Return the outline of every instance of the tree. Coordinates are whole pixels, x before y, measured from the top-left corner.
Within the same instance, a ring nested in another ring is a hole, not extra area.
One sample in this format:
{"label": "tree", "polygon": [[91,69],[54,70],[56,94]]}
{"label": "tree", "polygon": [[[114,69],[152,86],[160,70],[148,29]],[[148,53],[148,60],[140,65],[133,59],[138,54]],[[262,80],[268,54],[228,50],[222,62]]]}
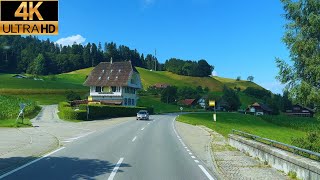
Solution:
{"label": "tree", "polygon": [[248,76],[247,80],[251,82],[253,82],[254,78],[253,76]]}
{"label": "tree", "polygon": [[45,59],[43,55],[44,54],[39,54],[37,57],[32,63],[29,67],[27,71],[29,74],[38,75],[45,75],[46,71],[45,64]]}
{"label": "tree", "polygon": [[241,76],[237,76],[236,81],[240,81],[241,80]]}
{"label": "tree", "polygon": [[161,92],[161,102],[168,103],[175,103],[177,99],[177,87],[173,86],[170,86],[166,88]]}
{"label": "tree", "polygon": [[320,53],[319,49],[320,45],[320,1],[316,0],[281,0],[283,4],[285,12],[285,18],[287,21],[285,34],[283,40],[290,52],[290,57],[293,65],[291,66],[279,58],[276,59],[277,66],[279,69],[279,76],[277,77],[283,84],[287,84],[286,89],[290,92],[290,96],[297,98],[295,99],[304,105],[315,103],[318,107],[320,104],[320,70],[319,66],[320,62]]}
{"label": "tree", "polygon": [[228,104],[225,108],[228,110],[234,111],[238,110],[241,105],[240,99],[237,93],[233,90],[225,86],[224,85],[223,91],[224,95],[223,93],[222,100],[223,100]]}

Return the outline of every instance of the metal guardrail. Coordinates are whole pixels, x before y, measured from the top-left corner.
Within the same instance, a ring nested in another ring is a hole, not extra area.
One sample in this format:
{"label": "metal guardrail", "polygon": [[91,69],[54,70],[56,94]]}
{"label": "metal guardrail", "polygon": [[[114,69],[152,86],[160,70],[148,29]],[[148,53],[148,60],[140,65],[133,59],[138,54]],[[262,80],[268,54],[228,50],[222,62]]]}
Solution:
{"label": "metal guardrail", "polygon": [[[276,147],[280,149],[284,150],[306,157],[316,160],[320,161],[320,153],[315,152],[305,149],[283,143],[269,139],[260,137],[255,135],[244,132],[238,130],[232,129],[232,134],[234,134],[249,138],[250,138],[256,141]],[[304,155],[306,154],[310,155],[308,156]]]}

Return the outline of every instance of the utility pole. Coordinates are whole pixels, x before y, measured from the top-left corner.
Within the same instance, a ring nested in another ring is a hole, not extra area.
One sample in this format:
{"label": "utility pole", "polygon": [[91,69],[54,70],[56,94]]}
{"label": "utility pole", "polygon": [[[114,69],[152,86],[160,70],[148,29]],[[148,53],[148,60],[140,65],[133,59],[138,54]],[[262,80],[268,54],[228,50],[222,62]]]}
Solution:
{"label": "utility pole", "polygon": [[156,54],[157,52],[155,48],[155,55],[154,59],[155,63],[155,72],[157,69],[157,65]]}

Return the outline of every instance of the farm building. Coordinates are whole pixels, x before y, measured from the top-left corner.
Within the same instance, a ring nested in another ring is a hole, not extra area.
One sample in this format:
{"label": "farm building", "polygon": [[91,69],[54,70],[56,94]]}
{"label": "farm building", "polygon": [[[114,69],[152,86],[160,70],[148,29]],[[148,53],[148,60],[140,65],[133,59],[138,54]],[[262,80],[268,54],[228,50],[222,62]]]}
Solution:
{"label": "farm building", "polygon": [[153,87],[159,89],[164,89],[170,86],[169,84],[161,83],[157,83],[152,86]]}
{"label": "farm building", "polygon": [[95,67],[91,72],[84,84],[86,86],[90,86],[90,95],[87,101],[99,101],[104,104],[116,105],[131,106],[136,106],[138,98],[137,94],[137,90],[141,89],[142,87],[140,76],[136,68],[132,66],[131,61],[121,62],[113,62],[102,62]]}
{"label": "farm building", "polygon": [[272,109],[266,105],[261,103],[257,103],[257,102],[251,105],[246,109],[246,113],[248,114],[259,115],[268,115],[272,114]]}
{"label": "farm building", "polygon": [[315,110],[305,107],[302,106],[298,104],[292,106],[292,109],[286,110],[286,114],[289,115],[294,116],[309,117],[313,117],[315,113]]}

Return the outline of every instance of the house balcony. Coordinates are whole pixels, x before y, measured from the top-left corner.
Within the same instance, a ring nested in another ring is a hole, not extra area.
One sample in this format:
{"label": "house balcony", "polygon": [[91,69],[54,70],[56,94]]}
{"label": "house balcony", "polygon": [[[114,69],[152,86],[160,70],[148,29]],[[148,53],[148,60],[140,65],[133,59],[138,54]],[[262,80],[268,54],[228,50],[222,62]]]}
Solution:
{"label": "house balcony", "polygon": [[103,97],[101,96],[112,97],[121,97],[122,95],[122,93],[120,92],[90,92],[90,96],[96,96]]}

